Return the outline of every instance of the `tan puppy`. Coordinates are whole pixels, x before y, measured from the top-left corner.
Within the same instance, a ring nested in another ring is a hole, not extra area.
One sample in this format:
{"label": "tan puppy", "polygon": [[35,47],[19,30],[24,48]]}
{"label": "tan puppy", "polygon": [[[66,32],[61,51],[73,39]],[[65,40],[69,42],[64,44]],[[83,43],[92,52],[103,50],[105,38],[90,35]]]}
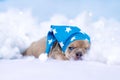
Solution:
{"label": "tan puppy", "polygon": [[45,37],[36,42],[33,42],[31,46],[27,49],[23,55],[32,55],[38,58],[39,57],[40,59],[46,56],[39,56],[43,53],[46,53],[44,54],[48,56],[48,57],[60,60],[71,60],[69,59],[77,60],[81,60],[83,55],[86,53],[87,53],[87,51],[90,47],[90,37],[80,29],[78,27],[74,26],[67,26],[51,25],[51,28],[47,35],[47,37]]}
{"label": "tan puppy", "polygon": [[[59,44],[57,43],[59,42],[55,42],[49,53],[48,57],[51,58],[53,58],[59,60],[71,60],[69,59],[77,60],[81,60],[83,55],[87,53],[87,51],[90,47],[90,43],[86,40],[77,40],[75,41],[68,45],[68,46],[65,51],[65,53],[63,53],[61,49]],[[22,54],[25,55],[32,55],[36,57],[37,58],[38,58],[40,54],[44,53],[46,48],[46,40],[47,40],[45,36],[44,38],[43,38],[36,42],[33,42],[31,46]]]}

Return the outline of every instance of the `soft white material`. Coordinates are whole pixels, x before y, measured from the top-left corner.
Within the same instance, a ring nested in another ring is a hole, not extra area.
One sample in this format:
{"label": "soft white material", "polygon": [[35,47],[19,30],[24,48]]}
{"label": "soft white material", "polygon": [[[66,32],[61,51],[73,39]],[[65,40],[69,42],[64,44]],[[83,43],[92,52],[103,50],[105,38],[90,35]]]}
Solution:
{"label": "soft white material", "polygon": [[41,62],[39,59],[27,60],[22,59],[19,59],[15,60],[1,60],[0,63],[0,80],[120,80],[120,66],[113,65],[109,65],[102,63],[98,62],[78,61],[59,61],[49,60],[45,62]]}

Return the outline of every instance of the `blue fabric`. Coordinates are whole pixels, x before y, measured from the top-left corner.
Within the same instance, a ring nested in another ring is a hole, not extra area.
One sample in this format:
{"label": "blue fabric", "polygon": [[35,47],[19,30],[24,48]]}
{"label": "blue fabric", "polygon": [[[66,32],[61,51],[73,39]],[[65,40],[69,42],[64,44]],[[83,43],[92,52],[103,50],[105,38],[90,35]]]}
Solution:
{"label": "blue fabric", "polygon": [[66,49],[68,45],[72,42],[76,40],[88,40],[89,44],[90,42],[90,37],[85,33],[81,31],[82,30],[75,26],[61,26],[53,25],[52,24],[51,29],[48,33],[47,37],[46,52],[48,55],[49,53],[49,52],[52,47],[55,41],[56,43],[56,40],[59,44],[63,52],[65,52]]}

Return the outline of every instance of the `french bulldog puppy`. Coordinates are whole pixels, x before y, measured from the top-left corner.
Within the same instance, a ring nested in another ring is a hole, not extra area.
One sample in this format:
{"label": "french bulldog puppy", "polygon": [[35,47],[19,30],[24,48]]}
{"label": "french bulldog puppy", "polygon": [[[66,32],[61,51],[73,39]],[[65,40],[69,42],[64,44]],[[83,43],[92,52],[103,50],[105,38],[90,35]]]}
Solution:
{"label": "french bulldog puppy", "polygon": [[72,60],[70,59],[77,60],[82,60],[83,55],[85,55],[90,47],[90,38],[87,34],[82,31],[77,27],[73,26],[59,26],[53,25],[52,24],[51,29],[48,33],[47,37],[45,37],[39,40],[40,41],[33,42],[31,46],[22,54],[25,55],[32,55],[36,57],[37,58],[43,53],[48,54],[46,55],[50,58],[53,58],[59,60]]}

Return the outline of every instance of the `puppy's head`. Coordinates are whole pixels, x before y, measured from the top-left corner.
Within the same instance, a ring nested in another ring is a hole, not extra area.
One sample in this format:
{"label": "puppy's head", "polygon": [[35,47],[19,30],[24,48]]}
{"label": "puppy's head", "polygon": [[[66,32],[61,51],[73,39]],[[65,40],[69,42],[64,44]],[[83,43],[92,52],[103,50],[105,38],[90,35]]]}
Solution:
{"label": "puppy's head", "polygon": [[77,40],[73,42],[67,47],[67,48],[65,52],[65,56],[69,59],[80,60],[82,60],[82,56],[87,53],[87,51],[90,47],[90,43],[86,40]]}

